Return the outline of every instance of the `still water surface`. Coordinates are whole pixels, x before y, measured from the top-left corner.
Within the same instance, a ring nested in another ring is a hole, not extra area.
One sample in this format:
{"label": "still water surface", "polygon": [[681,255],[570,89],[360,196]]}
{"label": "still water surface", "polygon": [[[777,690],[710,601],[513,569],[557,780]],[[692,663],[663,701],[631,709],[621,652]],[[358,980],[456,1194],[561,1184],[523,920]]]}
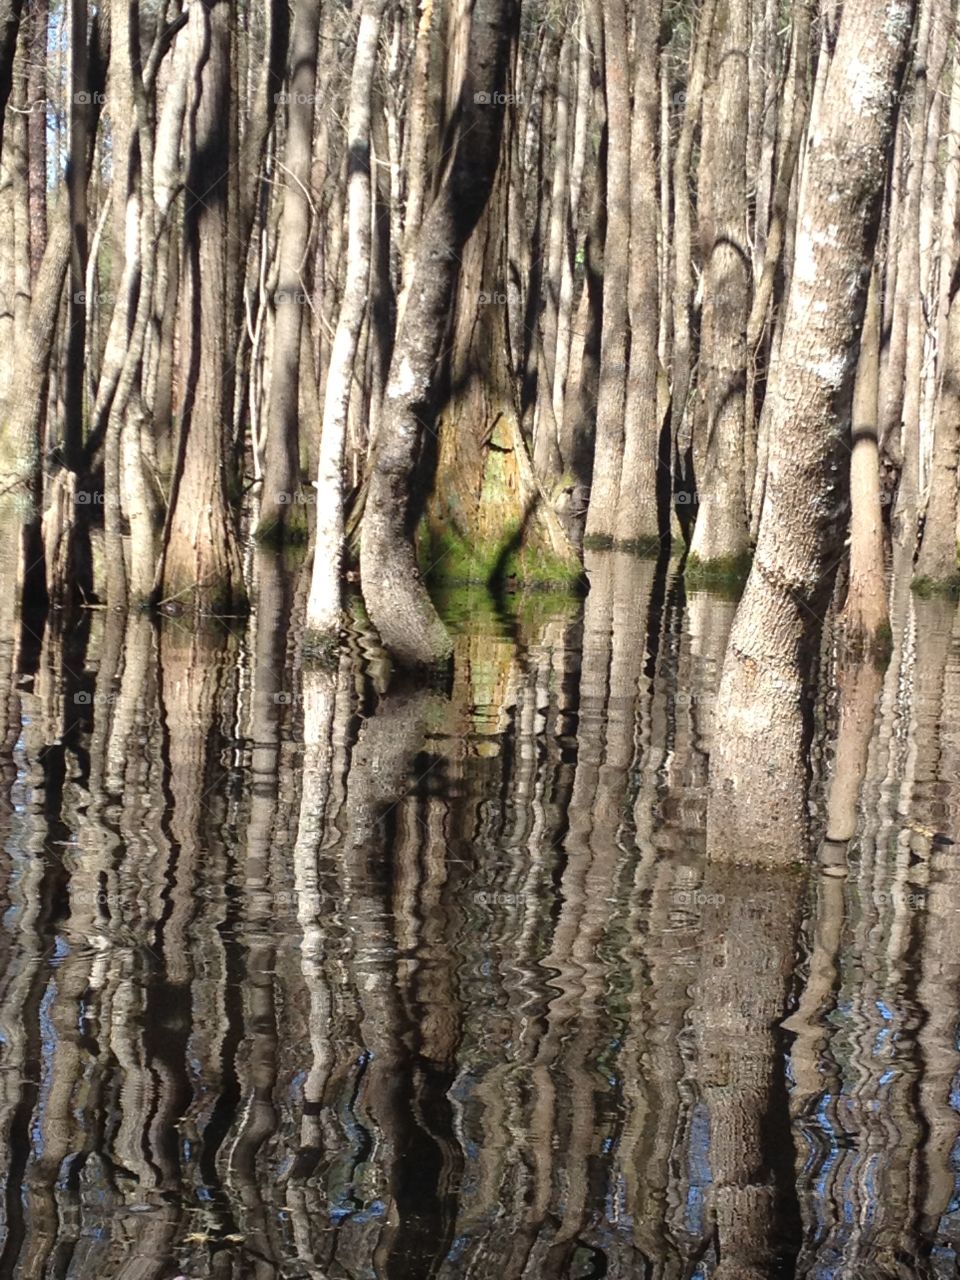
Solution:
{"label": "still water surface", "polygon": [[960,843],[960,628],[951,602],[896,600],[895,653],[887,673],[842,667],[825,647],[817,709],[813,801],[831,827],[816,867],[767,872],[704,866],[706,783],[716,680],[735,605],[718,596],[685,593],[665,567],[609,553],[592,555],[587,600],[492,607],[479,592],[445,602],[458,637],[452,683],[432,688],[392,681],[361,621],[333,670],[299,658],[302,586],[259,558],[254,619],[203,626],[91,611],[76,629],[0,640],[4,717],[0,764],[0,1277],[216,1278],[811,1277],[956,1277],[960,1244]]}

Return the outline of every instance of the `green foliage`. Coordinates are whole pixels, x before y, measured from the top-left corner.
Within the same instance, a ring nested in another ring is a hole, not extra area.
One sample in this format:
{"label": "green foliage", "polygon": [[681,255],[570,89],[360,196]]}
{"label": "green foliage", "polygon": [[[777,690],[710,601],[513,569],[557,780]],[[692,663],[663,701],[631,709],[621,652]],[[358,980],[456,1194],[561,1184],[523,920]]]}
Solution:
{"label": "green foliage", "polygon": [[960,570],[953,575],[945,579],[935,579],[925,575],[915,576],[911,584],[912,589],[919,597],[926,598],[941,596],[952,597],[960,596]]}

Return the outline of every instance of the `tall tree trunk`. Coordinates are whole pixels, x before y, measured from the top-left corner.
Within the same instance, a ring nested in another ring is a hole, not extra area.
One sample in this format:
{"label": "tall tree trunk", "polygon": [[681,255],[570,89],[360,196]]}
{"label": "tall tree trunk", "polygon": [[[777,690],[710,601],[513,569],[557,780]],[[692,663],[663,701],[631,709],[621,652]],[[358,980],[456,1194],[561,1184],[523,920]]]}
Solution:
{"label": "tall tree trunk", "polygon": [[344,473],[345,445],[351,387],[357,362],[358,341],[366,309],[371,259],[371,95],[384,0],[365,0],[361,10],[352,74],[347,129],[347,144],[349,152],[347,264],[343,295],[326,383],[316,485],[317,518],[312,577],[305,624],[309,632],[329,638],[335,636],[340,624],[340,586],[344,533]]}
{"label": "tall tree trunk", "polygon": [[276,305],[263,479],[257,536],[266,539],[303,538],[306,528],[303,505],[297,502],[300,495],[299,470],[299,381],[302,324],[308,323],[304,275],[310,232],[309,182],[310,178],[320,12],[317,0],[299,0],[294,11],[287,90],[287,125],[284,164],[283,208],[280,229],[278,284],[274,296]]}
{"label": "tall tree trunk", "polygon": [[233,0],[202,0],[192,7],[189,21],[195,50],[205,50],[189,144],[185,188],[184,261],[181,298],[184,327],[181,355],[186,371],[180,438],[158,581],[163,597],[202,611],[230,611],[246,600],[233,516],[227,493],[225,453],[225,367],[229,354],[226,348],[225,258],[229,149],[224,127],[230,79],[230,31],[234,13]]}
{"label": "tall tree trunk", "polygon": [[85,292],[87,257],[87,194],[91,96],[88,81],[87,0],[70,0],[69,82],[71,94],[68,114],[69,130],[69,155],[67,171],[71,233],[70,283],[65,361],[65,399],[64,454],[69,467],[76,470],[83,439],[84,373],[83,369],[87,315]]}
{"label": "tall tree trunk", "polygon": [[615,530],[623,448],[629,342],[629,313],[626,287],[630,269],[630,91],[628,45],[625,0],[606,0],[598,6],[593,25],[602,32],[603,80],[606,105],[606,190],[607,220],[604,259],[603,310],[599,382],[591,488],[584,543],[596,546],[611,545]]}
{"label": "tall tree trunk", "polygon": [[747,149],[749,9],[748,0],[719,0],[714,20],[712,81],[704,98],[698,217],[704,264],[704,295],[701,326],[699,396],[701,403],[694,442],[695,469],[699,506],[690,552],[702,568],[737,569],[748,552],[749,542],[745,482],[744,427],[746,354],[745,337],[752,272],[747,233],[746,153]]}
{"label": "tall tree trunk", "polygon": [[615,532],[617,543],[652,551],[669,538],[670,458],[660,458],[660,418],[658,412],[659,268],[657,249],[657,152],[659,100],[658,42],[662,13],[660,0],[641,0],[636,10],[633,43],[635,62],[630,151],[630,251],[628,277],[628,300],[630,340],[622,469],[620,475]]}
{"label": "tall tree trunk", "polygon": [[469,48],[453,124],[452,153],[448,169],[421,229],[407,304],[397,333],[378,436],[374,449],[361,540],[361,577],[365,603],[386,647],[400,663],[430,663],[450,656],[451,641],[420,579],[412,542],[414,468],[420,451],[423,425],[430,420],[437,364],[446,330],[458,256],[482,213],[496,173],[504,115],[503,104],[492,95],[503,95],[511,45],[517,36],[519,13],[515,0],[476,0],[470,25]]}
{"label": "tall tree trunk", "polygon": [[[708,812],[708,853],[715,859],[782,862],[802,857],[807,843],[807,684],[845,533],[848,479],[844,425],[849,413],[868,279],[892,134],[892,111],[911,37],[914,7],[910,0],[847,0],[821,108],[810,139],[792,279],[772,395],[768,480],[756,554],[727,650],[718,702],[720,721],[711,760],[711,791]],[[862,122],[856,133],[849,128],[853,117]]]}
{"label": "tall tree trunk", "polygon": [[49,0],[32,0],[29,9],[29,65],[28,70],[30,230],[31,276],[35,279],[41,264],[46,241],[47,215],[47,114],[46,91]]}

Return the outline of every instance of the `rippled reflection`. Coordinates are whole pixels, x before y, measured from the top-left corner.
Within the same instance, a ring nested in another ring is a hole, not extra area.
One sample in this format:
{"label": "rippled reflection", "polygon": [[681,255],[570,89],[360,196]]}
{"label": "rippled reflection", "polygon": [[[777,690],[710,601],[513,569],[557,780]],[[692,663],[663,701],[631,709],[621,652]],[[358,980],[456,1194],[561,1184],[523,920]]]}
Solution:
{"label": "rippled reflection", "polygon": [[893,660],[884,672],[823,652],[812,795],[825,832],[815,865],[770,872],[704,865],[707,766],[718,676],[735,604],[703,593],[687,598],[664,564],[594,552],[586,600],[498,602],[468,591],[444,601],[458,640],[449,684],[392,680],[361,619],[333,664],[305,662],[299,644],[304,584],[267,555],[257,557],[254,619],[201,626],[90,610],[68,629],[20,627],[4,612],[0,979],[0,1277],[218,1277],[811,1277],[956,1276],[960,1231],[958,1041],[960,873],[960,642],[952,603],[903,599],[895,613]]}

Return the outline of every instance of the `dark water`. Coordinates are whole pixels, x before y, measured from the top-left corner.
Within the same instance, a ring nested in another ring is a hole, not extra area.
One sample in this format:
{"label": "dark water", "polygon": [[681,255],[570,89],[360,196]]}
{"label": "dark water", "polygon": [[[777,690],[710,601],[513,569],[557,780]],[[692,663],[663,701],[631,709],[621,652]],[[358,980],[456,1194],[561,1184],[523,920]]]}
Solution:
{"label": "dark water", "polygon": [[588,601],[489,605],[480,594],[445,602],[458,634],[452,687],[383,686],[386,667],[360,625],[332,672],[298,658],[301,588],[260,559],[255,619],[203,627],[95,612],[66,635],[4,637],[0,895],[0,1276],[29,1277],[644,1277],[944,1277],[958,1275],[960,912],[960,818],[960,640],[951,603],[897,600],[894,659],[885,674],[837,666],[825,645],[812,798],[831,826],[818,866],[765,873],[704,866],[706,778],[716,682],[735,605],[716,596],[692,595],[653,563],[594,555]]}

